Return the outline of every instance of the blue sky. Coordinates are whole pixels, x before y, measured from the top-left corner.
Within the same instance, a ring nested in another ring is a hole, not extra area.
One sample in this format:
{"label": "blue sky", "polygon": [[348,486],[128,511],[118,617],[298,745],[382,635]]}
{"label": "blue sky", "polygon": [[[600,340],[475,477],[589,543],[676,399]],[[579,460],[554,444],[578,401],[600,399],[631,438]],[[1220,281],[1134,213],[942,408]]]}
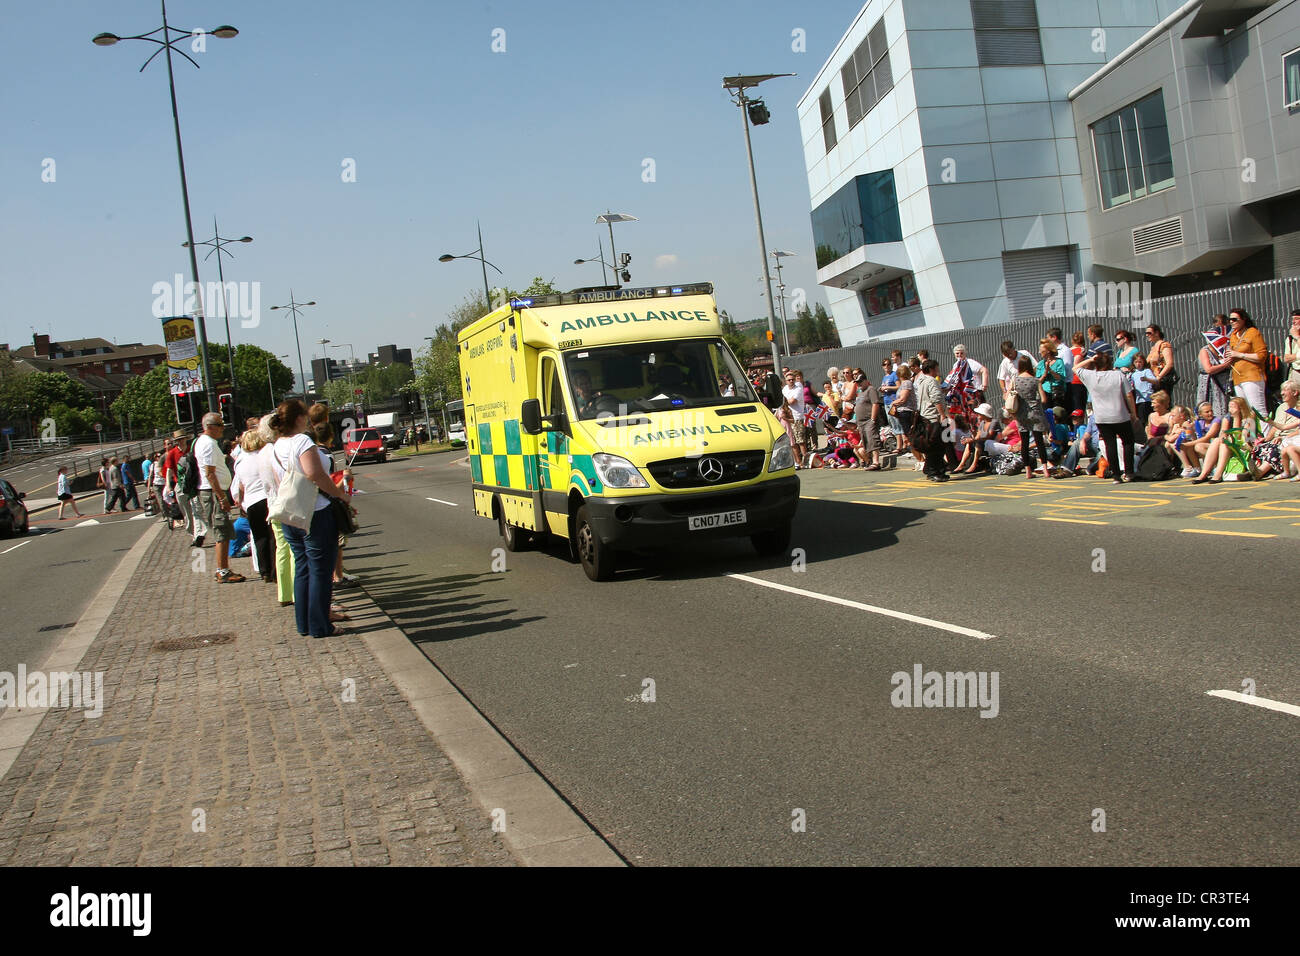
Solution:
{"label": "blue sky", "polygon": [[[436,262],[440,253],[463,254],[476,248],[475,220],[481,220],[486,254],[515,288],[542,274],[564,288],[601,283],[599,266],[571,263],[597,254],[597,214],[611,208],[640,218],[615,228],[619,252],[632,253],[633,285],[712,280],[720,305],[742,320],[765,314],[740,119],[719,81],[730,73],[797,73],[763,87],[773,123],[752,130],[769,247],[798,253],[785,261],[787,288],[801,287],[816,301],[808,195],[795,104],[861,6],[857,0],[660,2],[417,2],[329,3],[172,0],[168,21],[187,30],[231,23],[242,32],[232,40],[208,38],[197,69],[176,59],[177,89],[196,239],[210,238],[215,214],[223,236],[253,235],[225,264],[227,281],[260,282],[261,323],[233,330],[235,341],[292,353],[293,333],[285,313],[267,311],[294,294],[320,303],[302,314],[303,359],[319,353],[318,339],[352,344],[359,355],[387,342],[415,348],[482,279],[476,261]],[[100,49],[89,41],[95,33],[142,34],[162,23],[157,1],[8,3],[0,48],[4,141],[0,146],[1,342],[29,344],[33,330],[65,339],[96,335],[121,341],[161,342],[153,286],[189,269],[165,70],[161,57],[137,73],[154,46],[137,41]],[[208,303],[210,338],[224,340],[218,307]],[[794,29],[805,30],[807,53],[791,50]],[[199,264],[204,282],[216,279],[215,257]],[[356,182],[342,182],[344,159],[356,161]],[[646,157],[655,162],[655,182],[641,179]],[[505,53],[492,52],[495,30],[504,30]],[[42,182],[44,160],[54,159],[54,182]]]}

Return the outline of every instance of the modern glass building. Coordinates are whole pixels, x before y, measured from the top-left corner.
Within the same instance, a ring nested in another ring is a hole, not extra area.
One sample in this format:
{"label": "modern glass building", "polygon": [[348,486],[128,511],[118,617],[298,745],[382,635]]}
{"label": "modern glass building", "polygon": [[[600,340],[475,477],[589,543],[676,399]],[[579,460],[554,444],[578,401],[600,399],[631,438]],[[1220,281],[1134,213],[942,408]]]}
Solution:
{"label": "modern glass building", "polygon": [[1295,0],[1200,0],[1188,3],[1071,92],[1094,263],[1148,283],[1155,297],[1300,274],[1300,3]]}
{"label": "modern glass building", "polygon": [[[1182,0],[867,0],[797,105],[810,191],[818,283],[824,286],[843,343],[998,323],[1045,312],[1046,285],[1068,287],[1122,277],[1095,262],[1085,177],[1095,190],[1097,172],[1083,169],[1083,155],[1092,163],[1092,143],[1082,150],[1069,94],[1184,5]],[[1177,157],[1161,147],[1155,122],[1161,107],[1145,88],[1117,106],[1099,133],[1106,151],[1101,173],[1112,204],[1166,194],[1175,188]],[[1127,147],[1143,150],[1141,178],[1128,179]]]}

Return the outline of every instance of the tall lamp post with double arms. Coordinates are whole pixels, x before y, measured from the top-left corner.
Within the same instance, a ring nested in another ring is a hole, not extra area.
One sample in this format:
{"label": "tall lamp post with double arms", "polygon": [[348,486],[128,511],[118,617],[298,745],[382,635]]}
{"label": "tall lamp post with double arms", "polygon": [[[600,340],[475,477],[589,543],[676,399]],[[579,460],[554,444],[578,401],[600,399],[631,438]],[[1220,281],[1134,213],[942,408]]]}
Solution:
{"label": "tall lamp post with double arms", "polygon": [[[167,23],[165,0],[160,0],[163,20],[162,26],[144,34],[122,37],[112,33],[99,33],[91,41],[100,46],[111,46],[122,40],[139,40],[155,43],[158,47],[139,69],[141,73],[160,52],[165,52],[171,105],[180,175],[192,280],[196,297],[196,324],[199,340],[199,354],[208,400],[208,411],[217,411],[215,386],[209,371],[207,357],[207,338],[201,287],[194,243],[193,231],[175,89],[172,56],[173,50],[198,68],[200,64],[174,44],[192,38],[192,32],[172,27]],[[228,25],[222,25],[210,31],[211,35],[222,39],[238,36],[238,30]]]}

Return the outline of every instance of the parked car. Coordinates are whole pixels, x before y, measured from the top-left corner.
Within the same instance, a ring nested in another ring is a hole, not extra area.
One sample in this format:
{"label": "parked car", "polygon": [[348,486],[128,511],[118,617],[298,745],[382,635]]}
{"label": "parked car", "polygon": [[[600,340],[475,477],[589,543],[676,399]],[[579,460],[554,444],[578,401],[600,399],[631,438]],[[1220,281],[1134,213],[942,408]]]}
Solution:
{"label": "parked car", "polygon": [[384,440],[377,429],[367,427],[349,429],[344,434],[344,458],[350,463],[362,461],[372,461],[385,462],[387,458],[387,450]]}
{"label": "parked car", "polygon": [[8,535],[22,535],[27,533],[29,528],[29,515],[24,503],[25,493],[18,492],[7,480],[0,479],[0,533]]}

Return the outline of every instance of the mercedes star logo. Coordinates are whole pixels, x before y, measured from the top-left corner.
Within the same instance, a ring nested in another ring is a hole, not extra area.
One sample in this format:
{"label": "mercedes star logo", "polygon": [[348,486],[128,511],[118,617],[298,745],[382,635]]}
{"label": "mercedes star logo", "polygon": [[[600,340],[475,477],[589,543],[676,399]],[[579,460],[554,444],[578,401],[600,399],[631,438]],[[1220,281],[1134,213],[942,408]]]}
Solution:
{"label": "mercedes star logo", "polygon": [[722,477],[724,469],[720,461],[712,457],[701,459],[698,465],[698,471],[700,476],[705,480],[711,482],[716,482]]}

